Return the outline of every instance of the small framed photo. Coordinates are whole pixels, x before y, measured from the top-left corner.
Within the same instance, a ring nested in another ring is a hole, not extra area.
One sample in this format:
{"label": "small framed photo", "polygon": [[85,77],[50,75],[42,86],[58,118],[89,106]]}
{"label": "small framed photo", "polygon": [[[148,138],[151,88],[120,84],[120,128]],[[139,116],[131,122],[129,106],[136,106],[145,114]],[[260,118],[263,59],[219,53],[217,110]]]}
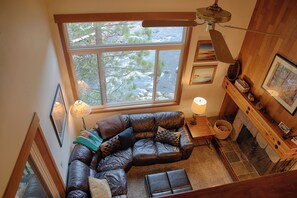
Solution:
{"label": "small framed photo", "polygon": [[290,130],[283,122],[280,122],[279,125],[278,125],[281,130],[286,134],[287,134],[291,131]]}
{"label": "small framed photo", "polygon": [[198,66],[193,66],[192,71],[190,82],[189,84],[191,85],[200,84],[211,84],[213,81],[216,71],[217,65],[200,65]]}
{"label": "small framed photo", "polygon": [[293,63],[278,54],[276,54],[268,72],[262,85],[263,89],[264,89],[280,104],[292,115],[295,113],[297,105],[297,66]]}
{"label": "small framed photo", "polygon": [[197,42],[196,52],[195,53],[194,62],[200,62],[213,61],[217,61],[214,48],[212,44],[211,40],[201,40]]}

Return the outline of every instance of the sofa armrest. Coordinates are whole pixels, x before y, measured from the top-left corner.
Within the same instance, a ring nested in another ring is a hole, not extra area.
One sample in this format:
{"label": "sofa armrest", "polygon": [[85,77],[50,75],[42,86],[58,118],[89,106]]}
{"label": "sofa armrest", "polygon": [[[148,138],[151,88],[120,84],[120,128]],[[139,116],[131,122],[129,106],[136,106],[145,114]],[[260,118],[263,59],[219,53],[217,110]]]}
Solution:
{"label": "sofa armrest", "polygon": [[[80,190],[84,192],[89,193],[88,177],[90,176],[91,172],[91,170],[86,164],[79,160],[73,160],[69,166],[68,174],[68,178],[67,189],[68,193],[75,190]],[[92,174],[94,174],[93,171]]]}
{"label": "sofa armrest", "polygon": [[68,194],[67,198],[88,198],[88,197],[87,193],[84,192],[80,190],[73,190],[75,191],[70,191]]}
{"label": "sofa armrest", "polygon": [[191,154],[194,148],[194,144],[193,143],[190,135],[188,131],[185,127],[183,127],[178,130],[181,132],[180,143],[180,147],[182,154],[182,159],[188,159]]}

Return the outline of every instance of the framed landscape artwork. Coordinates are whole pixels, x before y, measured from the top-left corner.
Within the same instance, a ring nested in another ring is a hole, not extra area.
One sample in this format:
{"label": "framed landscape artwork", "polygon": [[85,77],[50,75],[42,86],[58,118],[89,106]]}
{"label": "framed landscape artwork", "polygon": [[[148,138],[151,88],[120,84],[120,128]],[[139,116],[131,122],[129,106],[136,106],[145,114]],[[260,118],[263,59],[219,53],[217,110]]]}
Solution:
{"label": "framed landscape artwork", "polygon": [[212,83],[214,78],[217,66],[217,65],[204,65],[202,66],[193,66],[192,71],[190,82],[190,85],[199,84],[208,84]]}
{"label": "framed landscape artwork", "polygon": [[297,69],[296,65],[278,54],[276,54],[264,81],[262,85],[263,88],[280,104],[292,115],[295,113],[297,105]]}
{"label": "framed landscape artwork", "polygon": [[200,62],[211,61],[215,61],[217,60],[216,57],[213,45],[212,44],[211,40],[201,40],[199,41],[198,41],[196,50],[194,60],[194,62]]}

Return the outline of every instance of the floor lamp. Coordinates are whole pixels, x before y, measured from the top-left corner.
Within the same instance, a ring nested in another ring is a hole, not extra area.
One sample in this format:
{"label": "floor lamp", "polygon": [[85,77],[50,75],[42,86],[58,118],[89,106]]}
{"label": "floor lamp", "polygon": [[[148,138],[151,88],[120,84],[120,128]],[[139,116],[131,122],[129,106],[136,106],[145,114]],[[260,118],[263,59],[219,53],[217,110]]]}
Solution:
{"label": "floor lamp", "polygon": [[82,118],[83,126],[86,131],[86,125],[84,120],[84,116],[85,116],[89,115],[91,111],[91,107],[87,104],[84,102],[80,100],[79,100],[75,101],[75,102],[70,110],[70,114],[74,117],[78,118]]}

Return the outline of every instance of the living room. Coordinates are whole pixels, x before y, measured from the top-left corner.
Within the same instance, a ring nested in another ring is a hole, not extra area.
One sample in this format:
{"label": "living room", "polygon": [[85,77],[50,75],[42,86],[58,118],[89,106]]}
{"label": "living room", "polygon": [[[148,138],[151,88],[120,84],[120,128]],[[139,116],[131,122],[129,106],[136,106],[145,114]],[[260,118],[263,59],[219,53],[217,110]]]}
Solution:
{"label": "living room", "polygon": [[[74,118],[69,114],[70,108],[76,99],[74,95],[65,60],[58,27],[54,20],[54,14],[106,13],[153,12],[195,12],[196,8],[205,7],[214,4],[212,0],[199,1],[193,0],[182,2],[177,0],[171,1],[157,1],[141,2],[132,0],[128,1],[67,1],[48,0],[46,1],[24,1],[20,2],[10,1],[1,2],[1,30],[0,37],[2,42],[1,59],[1,89],[4,93],[2,98],[1,109],[4,113],[1,116],[2,123],[1,128],[1,158],[1,168],[0,195],[3,195],[23,144],[34,113],[38,114],[43,132],[61,176],[66,184],[70,153],[73,147],[72,143],[83,127],[80,119]],[[284,122],[289,128],[296,129],[296,115],[291,115],[276,101],[261,88],[263,82],[276,53],[285,57],[293,63],[297,63],[297,58],[295,54],[296,44],[296,15],[294,11],[296,7],[295,2],[287,0],[281,2],[264,0],[239,2],[235,0],[221,0],[218,5],[232,13],[232,19],[228,24],[241,27],[254,29],[260,31],[281,34],[277,39],[268,35],[255,34],[228,28],[216,27],[223,35],[233,57],[240,60],[242,67],[242,74],[246,75],[252,83],[252,89],[255,96],[260,98],[269,113],[275,120]],[[183,61],[185,65],[181,80],[181,97],[178,105],[156,107],[92,113],[84,118],[88,129],[94,127],[97,120],[101,120],[111,115],[122,113],[136,113],[170,111],[183,111],[186,117],[192,117],[191,106],[194,97],[200,96],[207,100],[206,117],[219,116],[226,92],[222,86],[223,79],[227,73],[229,64],[218,62],[214,79],[211,84],[189,85],[192,71],[197,44],[198,40],[210,40],[209,34],[205,30],[205,26],[198,26],[193,28],[188,51],[188,57]],[[49,116],[56,89],[60,83],[68,114],[62,148],[59,143]],[[258,14],[253,16],[254,9]]]}

